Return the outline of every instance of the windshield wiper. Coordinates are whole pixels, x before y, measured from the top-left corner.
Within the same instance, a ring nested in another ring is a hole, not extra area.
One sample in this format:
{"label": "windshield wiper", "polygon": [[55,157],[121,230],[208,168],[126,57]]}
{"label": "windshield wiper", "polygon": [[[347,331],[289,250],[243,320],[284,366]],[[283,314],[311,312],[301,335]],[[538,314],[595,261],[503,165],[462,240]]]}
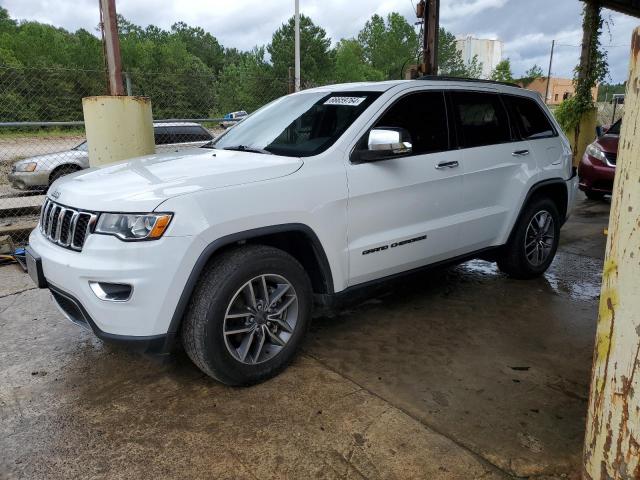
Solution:
{"label": "windshield wiper", "polygon": [[236,146],[224,147],[223,150],[239,151],[264,154],[272,155],[272,153],[266,150],[257,148],[250,147],[243,145],[238,145]]}

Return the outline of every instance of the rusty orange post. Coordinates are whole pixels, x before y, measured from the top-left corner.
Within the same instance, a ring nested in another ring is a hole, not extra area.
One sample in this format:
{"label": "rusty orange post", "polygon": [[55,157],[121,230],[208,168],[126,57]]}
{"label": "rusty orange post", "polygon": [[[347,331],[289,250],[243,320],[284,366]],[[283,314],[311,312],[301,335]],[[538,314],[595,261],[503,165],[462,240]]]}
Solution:
{"label": "rusty orange post", "polygon": [[608,234],[606,258],[604,267],[591,386],[584,454],[584,478],[589,480],[640,479],[640,227],[640,27],[633,32],[630,72],[625,101],[625,114],[622,127]]}

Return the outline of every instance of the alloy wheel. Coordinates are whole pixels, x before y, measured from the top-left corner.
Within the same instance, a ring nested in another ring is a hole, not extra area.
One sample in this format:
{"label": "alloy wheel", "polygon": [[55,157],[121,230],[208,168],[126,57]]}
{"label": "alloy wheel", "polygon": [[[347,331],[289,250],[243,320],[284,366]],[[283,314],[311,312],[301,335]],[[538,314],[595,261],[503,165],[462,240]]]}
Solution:
{"label": "alloy wheel", "polygon": [[264,362],[276,356],[286,345],[295,331],[298,317],[298,298],[292,284],[284,276],[273,274],[264,274],[251,279],[236,291],[226,310],[223,327],[225,344],[230,354],[238,361],[245,364],[256,364]]}
{"label": "alloy wheel", "polygon": [[548,211],[542,210],[535,214],[528,225],[525,236],[525,255],[530,264],[537,267],[541,265],[547,260],[551,253],[555,242],[555,230],[553,217]]}

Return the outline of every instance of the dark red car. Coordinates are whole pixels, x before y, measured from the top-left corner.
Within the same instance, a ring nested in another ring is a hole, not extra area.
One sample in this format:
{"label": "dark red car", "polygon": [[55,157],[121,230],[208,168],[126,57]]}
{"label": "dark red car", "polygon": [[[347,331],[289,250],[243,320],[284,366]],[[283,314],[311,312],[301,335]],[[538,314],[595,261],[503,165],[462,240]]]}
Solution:
{"label": "dark red car", "polygon": [[601,136],[588,146],[582,158],[578,167],[579,183],[579,188],[584,191],[587,197],[594,200],[601,199],[606,195],[612,193],[616,166],[619,139],[621,123],[621,119],[616,122]]}

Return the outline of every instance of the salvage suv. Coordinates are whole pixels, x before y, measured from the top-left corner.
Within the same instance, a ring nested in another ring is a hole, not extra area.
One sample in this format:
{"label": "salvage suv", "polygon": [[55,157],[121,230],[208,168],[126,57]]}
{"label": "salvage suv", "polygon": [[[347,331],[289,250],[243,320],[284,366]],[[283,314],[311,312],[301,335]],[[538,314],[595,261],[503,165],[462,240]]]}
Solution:
{"label": "salvage suv", "polygon": [[205,373],[229,385],[249,385],[275,375],[291,361],[309,326],[314,299],[324,305],[365,285],[425,267],[477,258],[495,260],[502,271],[515,278],[531,278],[544,273],[554,258],[562,225],[570,212],[578,189],[569,143],[537,94],[512,86],[490,82],[427,78],[416,80],[336,85],[307,90],[274,100],[213,141],[207,149],[152,155],[69,175],[55,182],[48,191],[38,227],[32,232],[27,253],[28,270],[39,287],[49,288],[62,312],[72,321],[89,328],[101,339],[135,345],[148,352],[167,353],[179,338],[191,360]]}

